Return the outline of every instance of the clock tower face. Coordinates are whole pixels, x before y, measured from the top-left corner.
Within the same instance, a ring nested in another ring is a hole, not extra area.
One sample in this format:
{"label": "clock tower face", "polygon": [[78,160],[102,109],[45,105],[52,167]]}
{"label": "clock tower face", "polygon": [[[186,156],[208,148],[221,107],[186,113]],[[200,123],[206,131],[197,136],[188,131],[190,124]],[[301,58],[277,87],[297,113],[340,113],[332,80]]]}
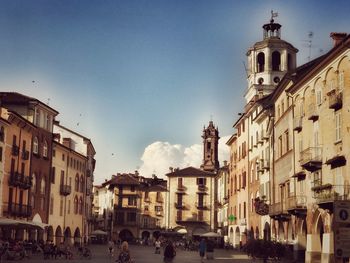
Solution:
{"label": "clock tower face", "polygon": [[218,155],[218,143],[219,137],[218,130],[214,125],[212,121],[210,121],[208,127],[204,128],[202,137],[203,139],[203,163],[200,168],[206,171],[214,171],[218,169],[219,168]]}

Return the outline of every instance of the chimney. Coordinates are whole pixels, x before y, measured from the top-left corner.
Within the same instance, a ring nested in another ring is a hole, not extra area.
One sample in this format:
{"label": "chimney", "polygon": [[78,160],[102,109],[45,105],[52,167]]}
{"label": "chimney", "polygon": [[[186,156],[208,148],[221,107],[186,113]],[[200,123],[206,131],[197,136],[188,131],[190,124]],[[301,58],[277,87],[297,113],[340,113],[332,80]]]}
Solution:
{"label": "chimney", "polygon": [[347,33],[332,32],[331,31],[330,36],[333,40],[333,47],[337,46],[338,44],[342,42],[343,38],[344,40],[347,35]]}
{"label": "chimney", "polygon": [[170,172],[173,172],[174,170],[174,168],[173,167],[169,167]]}
{"label": "chimney", "polygon": [[224,166],[227,166],[227,160],[224,160]]}

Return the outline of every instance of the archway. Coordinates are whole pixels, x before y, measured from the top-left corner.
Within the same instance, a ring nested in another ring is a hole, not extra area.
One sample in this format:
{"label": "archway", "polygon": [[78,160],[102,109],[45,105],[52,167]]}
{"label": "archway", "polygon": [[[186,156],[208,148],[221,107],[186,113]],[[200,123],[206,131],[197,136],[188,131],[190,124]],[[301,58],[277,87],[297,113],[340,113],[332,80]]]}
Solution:
{"label": "archway", "polygon": [[316,233],[318,236],[320,240],[321,248],[321,252],[322,250],[323,242],[324,226],[323,221],[321,215],[322,214],[319,214],[316,226]]}
{"label": "archway", "polygon": [[254,239],[255,238],[254,231],[253,227],[251,225],[249,236],[248,234],[249,239]]}
{"label": "archway", "polygon": [[71,231],[69,227],[68,226],[64,232],[64,240],[65,244],[67,244],[71,245]]}
{"label": "archway", "polygon": [[54,234],[53,229],[52,225],[51,227],[50,225],[47,229],[47,240],[49,241],[53,241]]}
{"label": "archway", "polygon": [[231,226],[229,233],[229,243],[233,245],[234,241],[234,232],[232,227]]}
{"label": "archway", "polygon": [[128,241],[128,242],[132,241],[134,237],[131,231],[127,229],[123,229],[121,232],[120,230],[119,237],[121,240],[122,241]]}
{"label": "archway", "polygon": [[74,233],[74,244],[80,244],[81,242],[81,240],[80,229],[78,228],[77,227]]}
{"label": "archway", "polygon": [[263,233],[264,231],[263,236],[264,240],[271,240],[271,230],[270,226],[268,222],[266,222],[264,228]]}
{"label": "archway", "polygon": [[62,230],[60,226],[59,225],[56,229],[55,234],[55,244],[58,245],[63,241],[62,238]]}
{"label": "archway", "polygon": [[278,224],[278,238],[280,242],[283,242],[285,239],[284,229],[283,226],[283,222],[279,221]]}
{"label": "archway", "polygon": [[[34,236],[34,240],[35,239],[39,241],[40,240],[44,240],[44,230],[42,229],[38,229],[36,230],[30,231],[29,236],[32,237]],[[32,221],[38,223],[42,223],[42,219],[40,215],[37,213],[36,213],[33,218]]]}
{"label": "archway", "polygon": [[239,247],[240,243],[240,231],[239,227],[236,227],[235,234],[235,240],[234,244],[235,248]]}

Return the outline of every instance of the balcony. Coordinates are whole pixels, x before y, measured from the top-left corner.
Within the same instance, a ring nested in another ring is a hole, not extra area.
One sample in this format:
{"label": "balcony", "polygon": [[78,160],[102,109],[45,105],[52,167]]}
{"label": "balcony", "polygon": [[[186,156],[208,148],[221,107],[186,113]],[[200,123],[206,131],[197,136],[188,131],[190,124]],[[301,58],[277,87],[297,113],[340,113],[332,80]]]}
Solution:
{"label": "balcony", "polygon": [[301,166],[308,171],[313,172],[317,170],[321,169],[322,165],[322,148],[320,147],[309,147],[300,153],[300,159],[299,161]]}
{"label": "balcony", "polygon": [[26,176],[22,174],[20,174],[16,172],[17,173],[11,173],[9,181],[9,185],[11,186],[18,187],[25,190],[31,188],[32,184],[32,177]]}
{"label": "balcony", "polygon": [[318,120],[319,116],[315,103],[311,103],[310,105],[309,103],[307,115],[308,116],[308,120],[310,120],[314,121]]}
{"label": "balcony", "polygon": [[184,209],[185,207],[186,206],[182,203],[176,203],[174,204],[176,209]]}
{"label": "balcony", "polygon": [[183,185],[178,185],[177,188],[177,192],[180,193],[184,193],[185,192],[187,188]]}
{"label": "balcony", "polygon": [[241,218],[243,219],[238,219],[238,225],[245,226],[247,225],[247,219],[245,218]]}
{"label": "balcony", "polygon": [[270,160],[263,160],[263,168],[267,170],[271,169],[270,168]]}
{"label": "balcony", "polygon": [[26,218],[31,216],[32,214],[32,206],[28,205],[19,204],[15,203],[9,203],[8,206],[8,211],[7,209],[8,215],[9,215],[21,217],[25,217]]}
{"label": "balcony", "polygon": [[28,160],[29,158],[29,151],[23,151],[21,155],[21,158],[24,160]]}
{"label": "balcony", "polygon": [[291,217],[285,209],[286,204],[281,202],[277,202],[275,203],[270,205],[269,208],[269,213],[270,217],[276,220],[280,220],[284,221],[289,219]]}
{"label": "balcony", "polygon": [[195,202],[195,205],[198,210],[201,210],[208,209],[208,207],[206,203],[204,202]]}
{"label": "balcony", "polygon": [[163,211],[156,211],[156,216],[163,217],[164,216]]}
{"label": "balcony", "polygon": [[350,200],[350,186],[348,185],[341,185],[323,184],[325,185],[321,185],[317,186],[311,188],[314,192],[314,197],[319,207],[323,209],[327,209],[331,211],[333,211],[333,205],[334,201],[341,200],[341,201],[346,200]]}
{"label": "balcony", "polygon": [[307,199],[305,195],[297,195],[299,196],[294,196],[287,198],[286,207],[286,208],[290,214],[298,216],[305,216],[307,211]]}
{"label": "balcony", "polygon": [[69,185],[62,185],[61,183],[60,188],[60,194],[64,196],[69,196],[67,195],[71,194],[71,186]]}
{"label": "balcony", "polygon": [[293,121],[293,130],[300,132],[302,129],[302,122],[303,118],[301,117],[295,117]]}
{"label": "balcony", "polygon": [[198,192],[206,192],[208,188],[204,185],[198,185]]}
{"label": "balcony", "polygon": [[15,145],[12,145],[12,155],[14,156],[18,156],[19,154],[19,146]]}
{"label": "balcony", "polygon": [[336,91],[337,90],[333,90],[327,93],[327,94],[329,98],[329,108],[332,109],[337,110],[341,108],[342,108],[342,101],[343,99],[342,92]]}

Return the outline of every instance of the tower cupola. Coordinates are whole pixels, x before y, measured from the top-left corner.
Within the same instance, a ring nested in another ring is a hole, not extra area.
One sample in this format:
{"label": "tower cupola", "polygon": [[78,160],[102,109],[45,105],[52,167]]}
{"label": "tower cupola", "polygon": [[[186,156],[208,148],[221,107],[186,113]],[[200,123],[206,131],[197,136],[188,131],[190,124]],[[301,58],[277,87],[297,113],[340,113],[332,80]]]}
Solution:
{"label": "tower cupola", "polygon": [[286,73],[296,70],[296,53],[299,51],[289,43],[281,39],[281,25],[273,20],[278,14],[271,11],[271,18],[269,23],[263,25],[263,40],[255,43],[253,47],[249,48],[247,53],[248,63],[247,71],[248,81],[248,89],[245,95],[246,103],[249,103],[257,98],[259,98],[271,94],[275,88]]}
{"label": "tower cupola", "polygon": [[210,121],[208,127],[203,129],[203,136],[202,134],[203,142],[203,164],[201,165],[201,169],[212,172],[217,170],[218,168],[219,170],[218,152],[218,148],[219,134],[218,129],[214,126],[213,121]]}

